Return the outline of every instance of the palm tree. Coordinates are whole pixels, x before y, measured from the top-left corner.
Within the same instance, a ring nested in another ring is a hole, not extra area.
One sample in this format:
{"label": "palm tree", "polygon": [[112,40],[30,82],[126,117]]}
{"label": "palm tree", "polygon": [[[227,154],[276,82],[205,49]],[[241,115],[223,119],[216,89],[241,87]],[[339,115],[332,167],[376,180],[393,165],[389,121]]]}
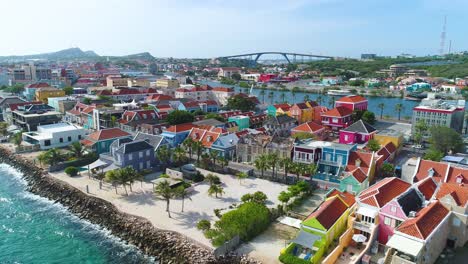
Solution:
{"label": "palm tree", "polygon": [[37,160],[38,160],[41,167],[46,163],[47,163],[48,158],[47,156],[47,152],[43,152],[37,156]]}
{"label": "palm tree", "polygon": [[223,171],[224,171],[224,169],[228,164],[229,166],[229,162],[228,159],[225,158],[225,157],[222,157],[218,158],[218,160]]}
{"label": "palm tree", "polygon": [[173,198],[175,193],[173,189],[170,186],[169,182],[166,180],[160,182],[155,186],[154,191],[156,196],[158,196],[166,201],[166,211],[168,214],[169,218],[171,218],[169,207],[170,205],[170,199],[172,199]]}
{"label": "palm tree", "polygon": [[293,166],[292,166],[293,164],[290,158],[289,157],[285,157],[280,159],[279,164],[283,169],[284,171],[284,179],[285,183],[287,179],[287,175],[289,171]]}
{"label": "palm tree", "polygon": [[128,166],[119,170],[120,176],[124,186],[128,184],[131,192],[133,192],[132,187],[132,185],[137,178],[139,177],[139,173],[132,167],[130,166]]}
{"label": "palm tree", "polygon": [[398,113],[398,120],[400,120],[401,114],[401,112],[404,108],[403,104],[399,103],[395,105],[395,111],[399,112]]}
{"label": "palm tree", "polygon": [[310,164],[308,164],[305,169],[305,173],[310,175],[311,177],[316,174],[318,167],[316,164],[312,163]]}
{"label": "palm tree", "polygon": [[118,194],[117,189],[118,180],[116,179],[118,178],[117,174],[117,170],[110,170],[105,173],[105,180],[109,182],[114,186],[116,194]]}
{"label": "palm tree", "polygon": [[304,102],[310,101],[310,97],[307,93],[304,97]]}
{"label": "palm tree", "polygon": [[18,147],[21,145],[22,141],[22,132],[18,132],[14,134],[12,138],[13,143]]}
{"label": "palm tree", "polygon": [[382,103],[379,103],[377,107],[380,109],[380,119],[384,118],[383,117],[383,111],[385,107],[385,105],[382,101]]}
{"label": "palm tree", "polygon": [[47,163],[49,163],[51,165],[55,165],[59,163],[59,162],[63,160],[63,156],[57,148],[53,148],[47,151]]}
{"label": "palm tree", "polygon": [[174,149],[174,153],[173,158],[175,163],[179,165],[180,165],[181,161],[182,163],[186,158],[186,154],[184,149],[179,146]]}
{"label": "palm tree", "polygon": [[217,176],[211,173],[210,173],[205,177],[205,181],[206,179],[210,184],[211,185],[217,184],[220,183],[220,178]]}
{"label": "palm tree", "polygon": [[272,169],[272,178],[275,178],[275,170],[278,163],[278,155],[275,153],[273,153],[268,155],[268,161],[269,165]]}
{"label": "palm tree", "polygon": [[220,195],[224,194],[224,189],[220,185],[214,184],[213,185],[212,184],[208,190],[208,195],[212,196],[214,194],[217,199],[219,194]]}
{"label": "palm tree", "polygon": [[254,164],[254,165],[256,169],[261,171],[261,176],[263,179],[264,173],[264,171],[270,168],[269,165],[269,161],[267,155],[260,155],[255,159]]}
{"label": "palm tree", "polygon": [[216,166],[216,160],[218,159],[220,152],[216,150],[211,150],[210,149],[209,156],[212,161],[214,166]]}
{"label": "palm tree", "polygon": [[81,158],[83,155],[85,150],[80,142],[75,142],[71,144],[69,148],[70,148],[70,153],[74,156],[78,158]]}
{"label": "palm tree", "polygon": [[238,172],[236,175],[236,176],[239,180],[239,182],[240,184],[242,180],[248,178],[248,174],[244,172]]}
{"label": "palm tree", "polygon": [[286,89],[285,88],[281,88],[281,98],[282,98],[281,102],[284,103],[285,103]]}
{"label": "palm tree", "polygon": [[262,103],[265,104],[265,95],[266,93],[264,89],[262,88],[260,92],[260,96],[262,96]]}
{"label": "palm tree", "polygon": [[166,165],[167,166],[171,159],[172,154],[170,148],[165,145],[160,147],[159,147],[156,154],[157,154],[157,157],[160,161],[163,166],[164,169]]}
{"label": "palm tree", "polygon": [[306,173],[307,169],[307,165],[303,163],[298,163],[300,162],[293,164],[293,170],[295,173],[297,178],[297,182],[299,182],[300,178],[300,176]]}
{"label": "palm tree", "polygon": [[334,106],[335,102],[335,98],[336,97],[332,96],[329,98],[329,102],[328,102],[332,109]]}
{"label": "palm tree", "polygon": [[190,193],[188,192],[186,188],[182,185],[182,186],[177,187],[175,191],[175,195],[178,197],[182,198],[182,205],[181,212],[184,212],[184,203],[186,198],[189,198],[187,199],[192,200],[189,196]]}
{"label": "palm tree", "polygon": [[117,122],[117,117],[115,116],[111,116],[110,121],[110,125],[111,127],[115,127],[115,126]]}
{"label": "palm tree", "polygon": [[320,106],[323,100],[322,96],[320,94],[316,99],[317,102]]}
{"label": "palm tree", "polygon": [[193,143],[192,147],[195,152],[196,152],[197,158],[197,163],[201,162],[200,161],[200,157],[203,151],[203,144],[201,142],[197,141]]}
{"label": "palm tree", "polygon": [[189,152],[190,159],[192,159],[193,149],[194,151],[193,147],[195,142],[192,138],[188,137],[185,141],[184,139],[183,145]]}
{"label": "palm tree", "polygon": [[8,124],[9,123],[4,122],[0,122],[0,134],[1,136],[5,136],[7,134]]}
{"label": "palm tree", "polygon": [[270,91],[268,95],[268,97],[270,100],[270,104],[273,104],[274,92],[272,91]]}

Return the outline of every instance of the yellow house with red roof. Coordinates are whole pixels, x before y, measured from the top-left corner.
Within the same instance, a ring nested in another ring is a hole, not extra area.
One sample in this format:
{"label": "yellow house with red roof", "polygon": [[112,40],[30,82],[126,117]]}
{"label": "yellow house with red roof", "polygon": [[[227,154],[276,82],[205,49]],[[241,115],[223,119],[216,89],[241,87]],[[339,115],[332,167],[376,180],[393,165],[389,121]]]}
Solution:
{"label": "yellow house with red roof", "polygon": [[302,222],[300,231],[297,237],[285,248],[281,252],[280,261],[288,263],[293,259],[299,258],[312,263],[319,263],[334,239],[336,239],[343,233],[347,226],[347,218],[354,209],[355,201],[354,196],[348,193],[344,193],[334,190],[327,195],[325,202],[321,204],[317,210],[312,213]]}

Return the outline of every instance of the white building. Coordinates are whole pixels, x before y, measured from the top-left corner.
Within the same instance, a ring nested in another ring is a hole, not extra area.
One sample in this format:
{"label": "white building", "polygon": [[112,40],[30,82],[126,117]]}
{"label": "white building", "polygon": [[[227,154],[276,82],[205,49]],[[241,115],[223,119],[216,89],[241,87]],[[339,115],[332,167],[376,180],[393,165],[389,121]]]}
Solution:
{"label": "white building", "polygon": [[40,149],[44,150],[47,149],[65,147],[73,143],[74,142],[78,142],[84,138],[86,134],[84,129],[67,123],[56,123],[37,127],[37,132],[26,132],[22,134],[23,141],[33,145],[40,145]]}
{"label": "white building", "polygon": [[231,78],[232,74],[236,73],[240,74],[241,73],[241,69],[236,67],[223,67],[221,68],[220,68],[218,73],[218,77]]}

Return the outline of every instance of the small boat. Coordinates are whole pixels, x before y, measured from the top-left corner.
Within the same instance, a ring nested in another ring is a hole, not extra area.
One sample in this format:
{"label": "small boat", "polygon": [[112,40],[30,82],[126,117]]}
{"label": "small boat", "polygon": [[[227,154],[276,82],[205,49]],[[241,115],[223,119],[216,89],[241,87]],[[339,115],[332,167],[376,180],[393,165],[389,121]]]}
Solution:
{"label": "small boat", "polygon": [[410,101],[420,101],[423,99],[420,98],[408,96],[405,96],[404,99]]}
{"label": "small boat", "polygon": [[338,96],[343,96],[352,95],[352,93],[348,90],[328,90],[327,94],[329,95]]}

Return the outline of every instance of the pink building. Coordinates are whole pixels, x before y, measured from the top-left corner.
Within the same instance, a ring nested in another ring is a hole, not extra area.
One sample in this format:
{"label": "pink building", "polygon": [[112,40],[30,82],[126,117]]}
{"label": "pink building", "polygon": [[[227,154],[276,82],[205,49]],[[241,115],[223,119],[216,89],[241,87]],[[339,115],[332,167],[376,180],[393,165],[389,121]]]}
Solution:
{"label": "pink building", "polygon": [[365,98],[361,96],[357,95],[353,95],[349,96],[346,96],[341,98],[335,102],[335,107],[343,106],[353,111],[356,110],[367,110],[368,106],[368,100]]}
{"label": "pink building", "polygon": [[326,126],[335,131],[340,130],[349,126],[352,122],[352,110],[348,108],[343,106],[339,106],[327,111],[324,113],[322,113],[322,125]]}
{"label": "pink building", "polygon": [[340,131],[339,142],[339,143],[344,144],[362,144],[368,142],[371,138],[372,140],[373,136],[377,131],[375,128],[361,120],[359,120],[350,126]]}

